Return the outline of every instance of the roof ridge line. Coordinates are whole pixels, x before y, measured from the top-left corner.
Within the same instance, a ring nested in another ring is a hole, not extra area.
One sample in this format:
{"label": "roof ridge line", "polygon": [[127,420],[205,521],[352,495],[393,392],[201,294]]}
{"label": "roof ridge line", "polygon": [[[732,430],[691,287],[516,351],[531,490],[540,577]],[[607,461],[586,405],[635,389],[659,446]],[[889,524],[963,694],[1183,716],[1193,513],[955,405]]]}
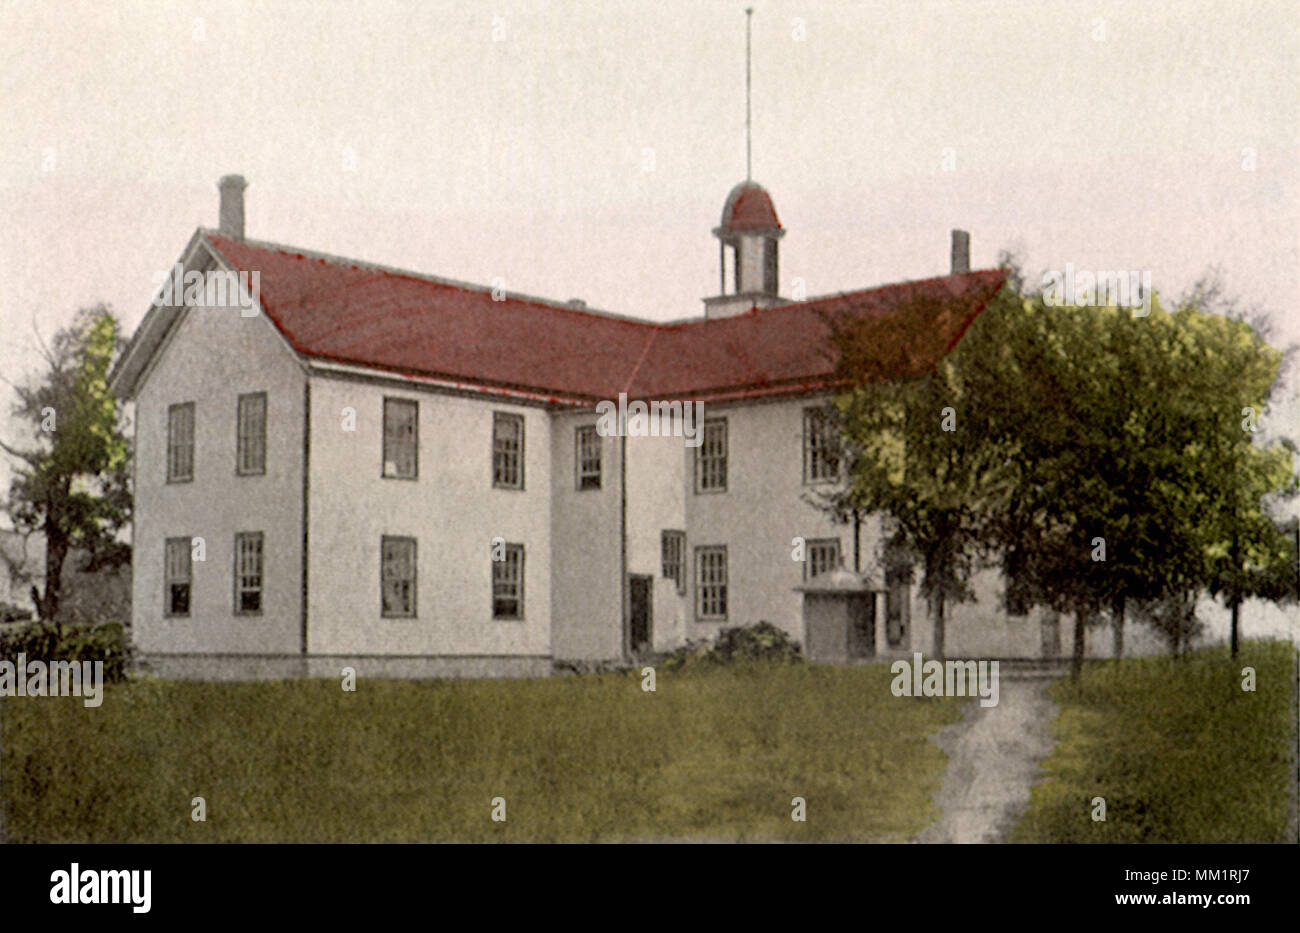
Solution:
{"label": "roof ridge line", "polygon": [[[251,238],[236,240],[223,234],[219,229],[200,227],[200,231],[210,240],[215,236],[251,246],[333,263],[365,267],[389,275],[409,278],[441,285],[490,294],[496,290],[493,286],[413,270],[381,263],[314,250],[289,244]],[[506,290],[503,294],[514,300],[580,315],[602,317],[637,325],[658,327],[660,322],[625,314],[592,307],[576,308],[563,301],[525,293]]]}

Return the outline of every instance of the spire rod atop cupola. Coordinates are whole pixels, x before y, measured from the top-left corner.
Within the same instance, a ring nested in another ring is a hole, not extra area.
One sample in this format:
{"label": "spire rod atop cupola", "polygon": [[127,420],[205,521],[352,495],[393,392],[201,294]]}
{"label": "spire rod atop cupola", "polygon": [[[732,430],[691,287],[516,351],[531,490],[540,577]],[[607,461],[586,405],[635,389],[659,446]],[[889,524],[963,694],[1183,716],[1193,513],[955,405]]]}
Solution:
{"label": "spire rod atop cupola", "polygon": [[746,181],[752,180],[752,139],[751,94],[752,85],[751,72],[751,41],[753,8],[749,7],[745,10],[747,18],[746,31]]}

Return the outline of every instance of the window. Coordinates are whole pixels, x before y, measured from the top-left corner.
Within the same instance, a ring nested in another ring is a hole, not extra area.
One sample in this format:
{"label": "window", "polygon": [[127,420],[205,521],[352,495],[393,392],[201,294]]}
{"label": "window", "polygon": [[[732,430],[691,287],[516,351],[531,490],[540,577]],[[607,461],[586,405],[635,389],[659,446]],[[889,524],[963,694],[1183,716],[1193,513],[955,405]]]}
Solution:
{"label": "window", "polygon": [[696,548],[696,570],[697,618],[704,620],[725,620],[727,616],[727,550],[725,546],[711,546]]}
{"label": "window", "polygon": [[661,537],[661,552],[662,574],[664,578],[674,580],[679,594],[685,594],[686,587],[685,532],[677,530],[663,530]]}
{"label": "window", "polygon": [[165,554],[164,615],[168,617],[186,617],[190,616],[191,592],[191,539],[187,537],[166,538],[165,545]]}
{"label": "window", "polygon": [[410,618],[416,617],[416,539],[408,537],[383,536],[381,542],[381,571],[382,613],[383,617]]}
{"label": "window", "polygon": [[705,420],[703,431],[703,440],[696,453],[696,492],[725,492],[727,487],[727,423],[725,419]]}
{"label": "window", "polygon": [[493,487],[524,489],[523,463],[524,421],[522,416],[494,412],[493,435]]}
{"label": "window", "polygon": [[237,533],[235,537],[234,574],[234,610],[236,615],[253,615],[260,614],[262,610],[263,572],[263,534],[259,532]]}
{"label": "window", "polygon": [[806,542],[806,558],[804,566],[804,579],[811,579],[821,574],[832,570],[838,567],[840,563],[840,543],[838,539],[814,539]]}
{"label": "window", "polygon": [[838,444],[833,420],[823,408],[804,408],[803,480],[806,484],[836,480],[839,476]]}
{"label": "window", "polygon": [[418,476],[418,405],[416,401],[385,397],[383,404],[383,464],[382,477],[413,479]]}
{"label": "window", "polygon": [[267,397],[265,392],[240,395],[238,399],[237,414],[237,473],[241,475],[260,474],[265,473],[266,423]]}
{"label": "window", "polygon": [[493,619],[524,619],[524,549],[522,544],[505,544],[504,559],[492,561],[492,585]]}
{"label": "window", "polygon": [[194,443],[194,417],[195,407],[193,402],[170,405],[168,412],[167,482],[189,481],[193,479]]}
{"label": "window", "polygon": [[597,489],[601,488],[601,439],[595,425],[578,427],[576,431],[576,451],[575,455],[576,473],[576,485],[578,490]]}

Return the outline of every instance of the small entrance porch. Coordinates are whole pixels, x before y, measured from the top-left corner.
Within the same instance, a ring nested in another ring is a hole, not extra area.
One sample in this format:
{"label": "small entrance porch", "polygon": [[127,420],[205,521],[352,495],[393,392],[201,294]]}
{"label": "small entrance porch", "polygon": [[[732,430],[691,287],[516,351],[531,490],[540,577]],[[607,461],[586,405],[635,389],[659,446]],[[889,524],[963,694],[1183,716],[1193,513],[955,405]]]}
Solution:
{"label": "small entrance porch", "polygon": [[860,576],[840,567],[819,575],[795,590],[803,594],[804,651],[809,660],[830,663],[841,663],[868,660],[886,653],[883,626],[877,625],[877,599],[884,591],[869,584]]}

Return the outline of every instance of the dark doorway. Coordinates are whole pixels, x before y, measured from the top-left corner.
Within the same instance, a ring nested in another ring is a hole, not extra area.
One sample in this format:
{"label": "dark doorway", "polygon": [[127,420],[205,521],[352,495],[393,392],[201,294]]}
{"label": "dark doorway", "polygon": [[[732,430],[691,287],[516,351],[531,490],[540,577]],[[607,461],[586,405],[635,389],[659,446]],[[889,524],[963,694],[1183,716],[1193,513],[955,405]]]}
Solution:
{"label": "dark doorway", "polygon": [[1054,659],[1058,657],[1060,652],[1060,615],[1055,612],[1046,612],[1040,621],[1041,635],[1041,656],[1046,659]]}
{"label": "dark doorway", "polygon": [[849,599],[849,625],[847,645],[847,652],[849,659],[858,659],[874,657],[875,651],[875,599],[873,593],[851,595]]}
{"label": "dark doorway", "polygon": [[910,585],[904,581],[894,581],[889,584],[886,595],[886,636],[889,647],[893,648],[904,647],[908,642],[908,631],[910,595]]}
{"label": "dark doorway", "polygon": [[651,599],[653,579],[651,576],[629,575],[629,600],[630,604],[629,625],[629,647],[632,655],[643,655],[650,652],[652,640],[652,604]]}

